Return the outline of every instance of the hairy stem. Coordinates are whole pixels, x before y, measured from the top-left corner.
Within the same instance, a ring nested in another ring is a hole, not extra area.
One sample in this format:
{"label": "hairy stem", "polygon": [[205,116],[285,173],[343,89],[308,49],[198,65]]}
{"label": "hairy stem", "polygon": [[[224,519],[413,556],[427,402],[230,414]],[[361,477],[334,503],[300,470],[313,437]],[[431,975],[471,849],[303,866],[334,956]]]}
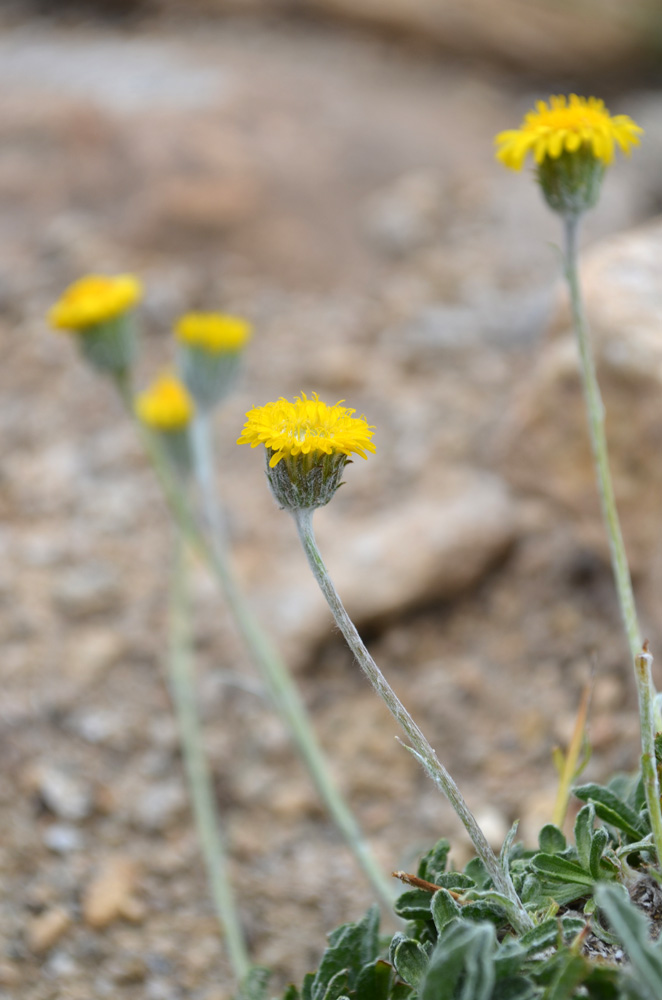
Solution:
{"label": "hairy stem", "polygon": [[196,825],[207,871],[210,888],[237,982],[241,985],[250,969],[250,961],[229,876],[227,854],[211,775],[205,754],[199,717],[196,707],[193,671],[189,598],[186,567],[186,555],[180,532],[175,528],[169,623],[170,631],[170,644],[168,661],[170,690],[178,721],[184,762],[187,775]]}
{"label": "hairy stem", "polygon": [[565,252],[565,272],[570,294],[573,322],[580,355],[582,379],[587,410],[590,437],[603,516],[608,537],[612,565],[624,628],[633,663],[641,652],[641,639],[630,573],[618,515],[609,464],[607,443],[604,425],[604,408],[600,392],[579,283],[578,262],[578,234],[579,216],[565,215],[564,220]]}
{"label": "hairy stem", "polygon": [[363,671],[411,742],[414,751],[429,775],[445,795],[464,825],[497,890],[510,900],[517,915],[518,929],[524,931],[533,925],[516,892],[507,869],[501,866],[453,779],[438,759],[435,751],[396,695],[366,648],[338,595],[324,563],[316,542],[312,525],[313,508],[305,508],[293,512],[300,539],[314,575],[328,603],[336,622]]}
{"label": "hairy stem", "polygon": [[[249,654],[256,664],[264,683],[317,790],[329,813],[376,893],[390,912],[393,904],[394,891],[364,838],[356,819],[333,781],[304,704],[283,660],[249,608],[233,573],[215,498],[211,457],[206,452],[201,460],[197,457],[202,449],[209,449],[210,435],[204,431],[194,436],[194,461],[201,463],[196,475],[201,488],[211,540],[210,545],[198,526],[187,499],[157,438],[140,421],[136,421],[139,436],[153,467],[172,517],[190,547],[201,557],[217,580],[225,597],[228,607]],[[117,379],[117,387],[129,411],[133,413],[131,388],[128,380]]]}
{"label": "hairy stem", "polygon": [[654,692],[651,675],[652,659],[646,643],[635,659],[635,670],[637,685],[641,726],[642,756],[641,761],[643,782],[658,862],[658,872],[662,872],[662,812],[660,802],[660,793],[655,752],[655,729],[653,704]]}
{"label": "hairy stem", "polygon": [[284,662],[260,626],[247,605],[232,573],[218,504],[213,467],[212,441],[208,418],[198,416],[193,427],[194,464],[206,522],[209,530],[211,556],[213,569],[222,586],[232,614],[278,710],[326,808],[376,892],[387,907],[391,910],[394,896],[392,887],[366,842],[353,814],[333,781],[304,704]]}

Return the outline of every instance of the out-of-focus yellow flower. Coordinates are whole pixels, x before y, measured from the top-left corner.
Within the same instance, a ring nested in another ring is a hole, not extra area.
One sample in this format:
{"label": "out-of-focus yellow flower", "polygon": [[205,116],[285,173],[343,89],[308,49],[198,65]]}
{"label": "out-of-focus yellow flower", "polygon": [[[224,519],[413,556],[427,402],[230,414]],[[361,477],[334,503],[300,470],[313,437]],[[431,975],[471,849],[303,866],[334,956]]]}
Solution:
{"label": "out-of-focus yellow flower", "polygon": [[194,405],[188,392],[182,382],[168,371],[162,375],[143,393],[137,397],[135,404],[136,415],[144,424],[157,431],[168,433],[180,431],[186,428],[193,417]]}
{"label": "out-of-focus yellow flower", "polygon": [[330,406],[319,399],[316,393],[310,399],[303,393],[291,402],[284,398],[250,410],[238,444],[250,444],[253,448],[263,443],[272,453],[268,464],[274,468],[285,456],[312,455],[357,454],[367,460],[367,452],[376,452],[372,438],[374,427],[368,424],[364,417],[354,417],[355,410],[346,408],[338,404]]}
{"label": "out-of-focus yellow flower", "polygon": [[241,351],[251,337],[252,329],[248,321],[239,317],[215,313],[196,313],[187,313],[179,319],[175,327],[175,336],[181,343],[213,353],[235,353]]}
{"label": "out-of-focus yellow flower", "polygon": [[502,131],[495,138],[497,159],[512,170],[520,170],[528,153],[533,152],[536,163],[540,165],[546,158],[557,159],[564,153],[589,152],[606,167],[613,161],[615,144],[628,156],[632,146],[638,145],[643,131],[628,115],[611,116],[601,100],[593,97],[585,98],[572,94],[568,98],[563,95],[551,96],[548,102],[538,101],[535,109],[527,113],[518,129]]}
{"label": "out-of-focus yellow flower", "polygon": [[88,275],[70,285],[51,309],[47,317],[54,328],[86,332],[87,328],[94,327],[120,316],[128,311],[142,298],[143,290],[141,282],[134,275],[125,274],[116,276]]}

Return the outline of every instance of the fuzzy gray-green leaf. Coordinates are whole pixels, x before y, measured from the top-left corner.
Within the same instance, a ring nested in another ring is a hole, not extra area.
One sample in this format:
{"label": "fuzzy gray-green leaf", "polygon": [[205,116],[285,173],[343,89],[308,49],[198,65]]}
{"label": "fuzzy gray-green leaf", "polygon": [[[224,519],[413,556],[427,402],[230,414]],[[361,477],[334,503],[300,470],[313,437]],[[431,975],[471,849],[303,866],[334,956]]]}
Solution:
{"label": "fuzzy gray-green leaf", "polygon": [[560,829],[555,825],[550,823],[542,827],[538,836],[540,851],[547,854],[554,855],[559,854],[566,849],[566,838]]}
{"label": "fuzzy gray-green leaf", "polygon": [[428,956],[419,942],[409,938],[404,938],[395,949],[394,958],[394,963],[397,973],[403,980],[414,988],[418,987],[426,972],[429,962]]}
{"label": "fuzzy gray-green leaf", "polygon": [[574,833],[579,862],[583,868],[589,869],[591,846],[593,838],[595,818],[595,806],[590,802],[581,808],[577,815],[574,827]]}
{"label": "fuzzy gray-green leaf", "polygon": [[430,909],[438,934],[441,934],[445,926],[453,919],[461,916],[461,908],[446,889],[441,888],[432,897]]}
{"label": "fuzzy gray-green leaf", "polygon": [[589,783],[574,789],[574,793],[580,800],[594,803],[597,815],[605,822],[621,830],[634,840],[641,840],[649,832],[645,822],[639,814],[609,789],[593,783]]}
{"label": "fuzzy gray-green leaf", "polygon": [[639,982],[646,990],[650,1000],[659,1000],[662,995],[662,954],[651,942],[646,918],[629,900],[621,888],[601,883],[596,890],[596,898],[598,905],[606,914],[612,929],[622,943],[630,961],[637,974]]}

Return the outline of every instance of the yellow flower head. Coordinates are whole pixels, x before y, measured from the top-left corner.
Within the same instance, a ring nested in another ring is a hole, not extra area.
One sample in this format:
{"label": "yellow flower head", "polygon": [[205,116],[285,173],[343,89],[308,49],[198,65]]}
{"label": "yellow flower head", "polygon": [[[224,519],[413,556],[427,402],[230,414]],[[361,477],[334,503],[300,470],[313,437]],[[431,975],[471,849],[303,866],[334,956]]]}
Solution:
{"label": "yellow flower head", "polygon": [[136,399],[135,406],[136,415],[145,424],[155,430],[168,433],[183,430],[189,423],[192,418],[194,410],[193,403],[184,385],[173,375],[167,372],[162,375],[143,393]]}
{"label": "yellow flower head", "polygon": [[88,275],[70,285],[49,312],[48,317],[52,326],[59,329],[84,330],[115,318],[128,311],[141,299],[143,292],[141,282],[133,275],[125,274],[116,276]]}
{"label": "yellow flower head", "polygon": [[188,313],[180,318],[175,327],[175,334],[179,342],[214,353],[235,353],[240,351],[249,340],[252,332],[250,323],[243,318],[215,313]]}
{"label": "yellow flower head", "polygon": [[250,410],[238,444],[250,444],[253,448],[263,443],[272,453],[268,464],[272,469],[284,458],[319,454],[328,456],[357,454],[366,460],[368,452],[376,452],[372,439],[374,427],[368,425],[364,417],[353,417],[355,411],[338,404],[330,406],[319,399],[316,393],[310,399],[303,393],[291,402],[284,398]]}
{"label": "yellow flower head", "polygon": [[549,97],[549,102],[537,101],[536,110],[527,113],[518,129],[500,132],[495,139],[497,159],[508,168],[520,170],[530,150],[539,166],[547,158],[558,159],[563,152],[575,153],[581,150],[589,152],[606,167],[613,161],[615,143],[628,156],[632,146],[638,145],[643,131],[628,115],[611,116],[605,107],[603,101],[593,97],[585,98],[572,94],[567,98],[563,95]]}

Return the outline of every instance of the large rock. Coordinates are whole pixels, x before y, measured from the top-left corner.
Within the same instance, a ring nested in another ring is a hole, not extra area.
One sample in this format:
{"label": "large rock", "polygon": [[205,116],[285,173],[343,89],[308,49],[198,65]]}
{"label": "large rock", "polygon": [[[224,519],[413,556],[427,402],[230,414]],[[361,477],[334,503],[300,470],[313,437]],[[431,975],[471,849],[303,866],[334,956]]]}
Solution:
{"label": "large rock", "polygon": [[[445,49],[473,57],[485,56],[540,73],[571,72],[574,78],[584,70],[587,76],[602,67],[612,70],[620,64],[631,62],[648,49],[654,36],[654,25],[659,16],[655,0],[631,0],[627,5],[615,0],[587,0],[580,4],[558,4],[551,0],[433,0],[301,0],[294,4],[289,0],[189,0],[186,10],[197,15],[218,12],[315,11],[388,30],[407,36],[418,36]],[[181,3],[177,0],[155,0],[157,7],[181,17]]]}
{"label": "large rock", "polygon": [[[514,542],[518,511],[502,481],[489,473],[467,469],[448,470],[446,494],[439,497],[415,493],[398,505],[375,511],[369,518],[346,522],[331,512],[318,515],[316,529],[320,549],[347,610],[359,629],[376,627],[416,608],[455,598],[476,584]],[[301,554],[272,566],[268,588],[252,593],[257,600],[261,620],[268,622],[289,663],[306,662],[312,649],[333,631],[330,612]]]}
{"label": "large rock", "polygon": [[[662,219],[603,241],[582,256],[581,277],[607,419],[606,424],[613,476],[626,544],[633,569],[648,575],[658,571],[662,536],[660,498],[662,486]],[[519,486],[552,499],[567,509],[583,531],[583,540],[606,551],[579,375],[579,361],[564,291],[548,337],[509,415],[503,467],[509,479]]]}

